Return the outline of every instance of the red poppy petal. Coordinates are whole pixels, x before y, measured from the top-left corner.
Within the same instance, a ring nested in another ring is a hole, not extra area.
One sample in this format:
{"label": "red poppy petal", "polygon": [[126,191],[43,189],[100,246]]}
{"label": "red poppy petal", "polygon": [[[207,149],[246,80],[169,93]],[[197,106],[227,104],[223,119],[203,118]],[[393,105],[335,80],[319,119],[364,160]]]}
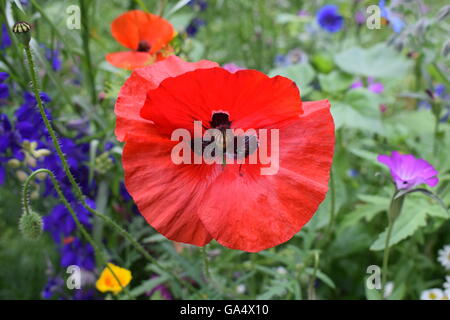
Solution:
{"label": "red poppy petal", "polygon": [[147,100],[141,112],[142,117],[152,121],[166,134],[170,134],[174,129],[181,128],[192,129],[192,121],[197,120],[202,120],[204,125],[209,125],[213,111],[226,111],[229,115],[232,122],[232,127],[244,129],[253,128],[267,128],[273,126],[280,127],[284,123],[295,120],[302,111],[299,92],[294,82],[286,78],[278,76],[271,78],[256,70],[243,70],[235,73],[231,73],[221,68],[209,68],[186,73],[177,77],[164,80],[159,87],[148,92]]}
{"label": "red poppy petal", "polygon": [[146,66],[156,61],[157,57],[148,53],[144,52],[126,51],[128,52],[121,52],[111,53],[106,55],[106,60],[111,64],[116,67],[125,69],[132,70]]}
{"label": "red poppy petal", "polygon": [[328,188],[328,182],[334,147],[334,125],[327,100],[302,103],[305,113],[293,124],[280,130],[280,169],[276,175],[261,176],[258,165],[227,165],[222,173],[210,187],[202,202],[199,213],[201,220],[214,239],[226,247],[252,252],[256,252],[275,246],[288,240],[308,222],[324,199]]}
{"label": "red poppy petal", "polygon": [[119,141],[124,141],[127,133],[132,133],[135,135],[145,135],[149,129],[152,122],[140,117],[140,110],[144,104],[146,97],[148,91],[157,87],[165,78],[177,76],[186,72],[201,68],[211,68],[217,66],[217,63],[205,60],[194,63],[186,62],[176,56],[170,56],[164,60],[134,71],[122,87],[119,93],[115,108],[115,113],[117,117],[115,133]]}
{"label": "red poppy petal", "polygon": [[133,198],[141,213],[147,221],[151,225],[159,232],[173,241],[184,242],[200,246],[204,245],[210,242],[212,238],[204,227],[197,214],[201,199],[208,187],[207,181],[219,171],[221,166],[187,165],[175,165],[171,160],[171,153],[173,146],[178,143],[162,137],[155,131],[145,137],[141,136],[134,136],[126,143],[123,153],[123,165],[125,173],[125,184],[128,191]]}
{"label": "red poppy petal", "polygon": [[164,19],[156,15],[138,10],[131,10],[121,15],[112,22],[111,27],[112,34],[115,39],[124,46],[132,50],[137,50],[140,41],[145,40],[151,45],[150,53],[154,53],[158,51],[170,42],[175,35],[175,31],[172,25]]}

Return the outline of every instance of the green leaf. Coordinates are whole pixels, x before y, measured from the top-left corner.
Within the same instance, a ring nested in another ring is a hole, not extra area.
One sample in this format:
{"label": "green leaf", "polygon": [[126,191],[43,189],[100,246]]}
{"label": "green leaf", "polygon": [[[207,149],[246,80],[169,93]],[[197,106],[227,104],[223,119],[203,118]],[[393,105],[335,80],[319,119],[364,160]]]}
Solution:
{"label": "green leaf", "polygon": [[367,285],[365,285],[366,283],[366,281],[364,281],[365,291],[367,300],[381,300],[383,299],[382,292],[381,290],[375,289],[369,289]]}
{"label": "green leaf", "polygon": [[355,47],[342,51],[335,56],[335,63],[344,71],[349,73],[368,77],[385,78],[400,78],[406,75],[412,65],[412,63],[391,47],[389,47],[384,44],[379,44],[367,49]]}
{"label": "green leaf", "polygon": [[377,161],[378,154],[365,150],[354,148],[349,148],[348,151],[357,156],[372,163],[372,164],[382,167],[384,165]]}
{"label": "green leaf", "polygon": [[332,93],[347,90],[350,86],[353,81],[353,77],[350,75],[338,71],[334,71],[328,74],[319,74],[319,82],[322,89],[327,92]]}
{"label": "green leaf", "polygon": [[269,72],[269,76],[272,77],[279,75],[290,79],[295,82],[304,95],[304,90],[307,86],[314,79],[315,73],[314,69],[310,65],[306,63],[300,63],[302,64],[297,64],[285,67],[281,67],[273,69]]}
{"label": "green leaf", "polygon": [[405,295],[406,291],[406,287],[405,283],[401,283],[397,288],[396,287],[390,296],[389,294],[388,300],[402,300]]}
{"label": "green leaf", "polygon": [[143,282],[138,286],[134,288],[130,291],[130,293],[133,297],[137,297],[148,291],[151,291],[152,289],[168,280],[168,276],[164,275],[163,275],[156,278],[151,279]]}
{"label": "green leaf", "polygon": [[380,96],[374,93],[367,89],[363,88],[348,90],[343,101],[344,103],[349,105],[356,110],[361,114],[372,118],[380,120],[381,118],[381,114],[379,108],[381,101]]}
{"label": "green leaf", "polygon": [[357,129],[367,132],[372,133],[376,133],[385,136],[385,130],[383,130],[383,125],[380,120],[371,118],[363,115],[349,105],[339,102],[331,102],[331,110],[335,124],[336,130],[342,127],[346,128]]}
{"label": "green leaf", "polygon": [[191,1],[189,0],[180,0],[171,8],[167,14],[168,18],[169,17],[176,12],[181,9],[185,6]]}
{"label": "green leaf", "polygon": [[332,71],[335,67],[335,65],[332,56],[327,54],[321,53],[317,54],[316,54],[312,57],[311,62],[316,69],[322,73],[328,73]]}
{"label": "green leaf", "polygon": [[[390,241],[389,246],[396,244],[405,239],[413,234],[421,227],[426,226],[426,212],[423,210],[415,210],[409,206],[408,206],[403,209],[403,211],[397,219],[394,224]],[[386,240],[387,230],[379,235],[377,239],[372,245],[369,249],[375,251],[384,250]]]}

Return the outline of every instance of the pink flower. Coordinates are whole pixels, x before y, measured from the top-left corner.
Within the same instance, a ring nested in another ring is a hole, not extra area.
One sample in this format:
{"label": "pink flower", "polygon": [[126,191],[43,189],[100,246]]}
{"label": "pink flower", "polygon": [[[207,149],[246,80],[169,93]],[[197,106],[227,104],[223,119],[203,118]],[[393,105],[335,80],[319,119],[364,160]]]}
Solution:
{"label": "pink flower", "polygon": [[379,162],[384,164],[389,167],[392,178],[398,190],[407,189],[411,189],[418,185],[425,183],[431,187],[435,187],[440,180],[435,176],[439,173],[431,164],[424,160],[416,158],[410,154],[403,155],[396,151],[393,151],[391,156],[383,155],[379,155],[377,159]]}
{"label": "pink flower", "polygon": [[246,69],[234,63],[227,63],[223,65],[223,68],[228,71],[232,73],[234,73],[240,70],[242,70]]}

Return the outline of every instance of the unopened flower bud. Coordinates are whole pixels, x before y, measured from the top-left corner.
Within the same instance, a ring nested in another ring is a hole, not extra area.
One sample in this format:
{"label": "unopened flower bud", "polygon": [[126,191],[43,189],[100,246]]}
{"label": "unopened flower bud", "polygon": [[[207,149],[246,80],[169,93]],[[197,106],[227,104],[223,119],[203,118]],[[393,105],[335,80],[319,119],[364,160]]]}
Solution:
{"label": "unopened flower bud", "polygon": [[24,182],[28,177],[28,175],[25,171],[19,170],[16,173],[16,175],[19,180],[19,181]]}
{"label": "unopened flower bud", "polygon": [[42,233],[43,227],[43,221],[40,215],[32,211],[28,213],[24,212],[21,217],[19,221],[19,229],[24,236],[29,239],[35,240],[39,238]]}
{"label": "unopened flower bud", "polygon": [[13,33],[15,33],[17,37],[23,45],[28,46],[31,39],[31,33],[30,35],[31,27],[29,23],[22,21],[18,21],[20,22],[15,23],[12,29]]}
{"label": "unopened flower bud", "polygon": [[8,166],[14,169],[19,168],[21,166],[21,162],[17,159],[13,159],[15,158],[8,160]]}
{"label": "unopened flower bud", "polygon": [[47,149],[38,149],[33,152],[33,156],[38,159],[42,157],[45,157],[51,154],[51,151]]}

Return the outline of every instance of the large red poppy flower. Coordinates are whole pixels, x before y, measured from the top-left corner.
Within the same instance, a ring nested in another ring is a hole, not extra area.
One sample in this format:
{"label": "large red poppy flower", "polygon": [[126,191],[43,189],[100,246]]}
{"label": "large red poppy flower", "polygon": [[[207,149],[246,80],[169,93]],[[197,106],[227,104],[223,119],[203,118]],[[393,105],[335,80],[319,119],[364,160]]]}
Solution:
{"label": "large red poppy flower", "polygon": [[113,36],[118,42],[133,51],[111,53],[106,56],[106,60],[113,65],[117,67],[132,70],[139,68],[164,59],[173,52],[172,48],[168,45],[175,35],[175,31],[172,25],[164,19],[156,15],[138,10],[132,10],[121,15],[112,22],[111,27],[111,31]]}
{"label": "large red poppy flower", "polygon": [[[328,188],[329,175],[334,149],[334,125],[328,100],[302,103],[297,85],[289,79],[279,76],[271,78],[256,70],[243,70],[232,74],[207,60],[188,64],[174,55],[165,60],[133,72],[121,89],[114,109],[117,116],[116,135],[120,141],[124,141],[123,162],[126,187],[136,203],[141,213],[150,225],[171,240],[202,246],[214,239],[226,247],[252,252],[263,250],[287,241],[309,221],[324,198]],[[234,129],[279,129],[279,171],[274,175],[260,175],[262,164],[174,164],[171,159],[171,151],[178,141],[171,141],[171,133],[174,129],[183,128],[192,131],[194,120],[200,120],[206,129],[225,124]]]}

